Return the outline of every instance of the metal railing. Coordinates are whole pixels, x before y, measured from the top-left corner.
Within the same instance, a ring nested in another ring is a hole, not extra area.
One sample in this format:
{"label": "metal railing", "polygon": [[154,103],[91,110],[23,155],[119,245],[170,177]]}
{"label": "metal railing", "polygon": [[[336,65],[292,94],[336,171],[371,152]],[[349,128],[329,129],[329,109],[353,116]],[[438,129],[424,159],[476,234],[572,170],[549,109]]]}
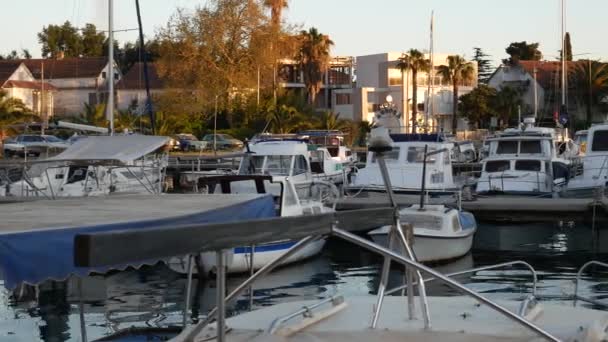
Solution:
{"label": "metal railing", "polygon": [[313,310],[325,304],[331,303],[334,307],[343,303],[344,303],[344,298],[341,296],[334,296],[321,300],[321,301],[311,305],[305,306],[298,310],[294,312],[281,317],[276,318],[271,324],[267,330],[267,333],[274,334],[279,328],[283,324],[288,321],[301,315],[306,318],[309,318],[313,316],[312,310]]}
{"label": "metal railing", "polygon": [[575,280],[575,287],[573,297],[574,302],[573,305],[576,306],[577,300],[581,300],[593,304],[606,307],[608,306],[608,304],[599,302],[595,300],[589,298],[583,297],[578,295],[579,285],[582,274],[584,270],[593,265],[600,266],[608,269],[608,263],[599,262],[599,261],[592,260],[584,264],[577,272]]}
{"label": "metal railing", "polygon": [[[528,263],[520,260],[516,261],[508,262],[491,265],[489,265],[462,271],[445,274],[446,277],[453,277],[466,274],[489,270],[502,268],[517,265],[521,265],[528,269],[532,276],[532,296],[537,297],[537,288],[538,278],[536,270]],[[406,289],[407,285],[401,285],[386,292],[386,296],[397,292]],[[423,279],[425,282],[437,280],[437,278],[432,277]]]}

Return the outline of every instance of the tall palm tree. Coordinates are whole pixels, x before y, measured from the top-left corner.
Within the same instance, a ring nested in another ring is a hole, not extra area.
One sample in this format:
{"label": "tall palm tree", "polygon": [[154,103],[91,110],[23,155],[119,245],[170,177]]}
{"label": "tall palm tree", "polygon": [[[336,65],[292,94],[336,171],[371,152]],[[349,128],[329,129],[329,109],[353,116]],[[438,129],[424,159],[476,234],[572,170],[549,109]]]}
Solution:
{"label": "tall palm tree", "polygon": [[568,83],[575,89],[575,95],[581,103],[584,103],[586,107],[586,125],[590,126],[593,120],[592,113],[593,106],[597,106],[600,102],[608,93],[608,65],[597,61],[585,60],[580,60],[575,63],[574,67],[571,71]]}
{"label": "tall palm tree", "polygon": [[412,93],[413,106],[411,118],[412,122],[412,133],[416,133],[417,127],[417,112],[418,108],[417,95],[417,75],[419,71],[428,71],[430,68],[430,60],[425,58],[423,53],[416,49],[410,49],[407,53],[402,55],[398,60],[397,67],[403,71],[407,70],[411,70],[412,74]]}
{"label": "tall palm tree", "polygon": [[298,55],[298,60],[303,71],[304,77],[304,81],[307,91],[309,104],[314,106],[317,94],[321,87],[323,80],[324,73],[328,71],[330,60],[330,48],[334,43],[330,40],[329,36],[319,33],[317,29],[313,27],[306,31],[301,31],[300,36],[300,47]]}
{"label": "tall palm tree", "polygon": [[101,104],[93,105],[86,103],[84,105],[84,111],[81,115],[81,119],[82,119],[84,123],[95,126],[103,127],[107,127],[108,123],[106,117],[105,108],[106,108],[105,104]]}
{"label": "tall palm tree", "polygon": [[471,81],[475,76],[475,70],[473,64],[465,60],[464,57],[457,55],[451,55],[447,57],[447,65],[443,65],[439,66],[438,74],[442,76],[446,80],[452,83],[453,91],[453,100],[452,123],[452,133],[456,134],[457,124],[457,112],[459,95],[458,94],[460,84],[466,81]]}
{"label": "tall palm tree", "polygon": [[275,28],[280,27],[282,13],[284,9],[288,8],[288,0],[264,0],[264,6],[270,8],[271,12],[271,25]]}

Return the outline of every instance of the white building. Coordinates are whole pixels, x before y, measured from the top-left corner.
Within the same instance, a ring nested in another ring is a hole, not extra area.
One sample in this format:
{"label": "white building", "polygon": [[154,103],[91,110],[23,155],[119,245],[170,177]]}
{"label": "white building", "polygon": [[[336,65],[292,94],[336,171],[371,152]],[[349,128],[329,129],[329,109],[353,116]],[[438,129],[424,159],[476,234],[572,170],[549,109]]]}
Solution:
{"label": "white building", "polygon": [[[85,58],[65,58],[43,59],[29,59],[21,60],[28,68],[36,80],[43,80],[49,83],[55,87],[57,91],[54,98],[54,109],[56,115],[77,115],[83,112],[84,104],[95,105],[106,102],[107,98],[107,76],[109,65],[106,57],[87,57]],[[121,76],[118,68],[115,63],[114,72],[114,82],[118,82]]]}
{"label": "white building", "polygon": [[5,60],[0,62],[0,89],[5,92],[9,98],[19,99],[36,114],[43,115],[53,116],[54,110],[54,95],[56,88],[47,82],[41,82],[35,79],[32,73],[22,61],[18,60]]}
{"label": "white building", "polygon": [[[387,95],[391,95],[394,104],[398,113],[405,113],[401,117],[403,121],[402,125],[409,129],[411,125],[411,115],[413,107],[413,84],[411,71],[406,71],[403,76],[397,66],[398,60],[402,53],[394,52],[370,55],[356,57],[356,88],[333,91],[331,103],[333,112],[340,113],[342,118],[347,118],[357,121],[364,120],[372,122],[381,105],[385,104]],[[438,66],[446,63],[447,54],[435,54],[434,59],[435,71],[429,92],[429,72],[418,72],[417,79],[418,90],[417,94],[418,122],[427,115],[429,119],[429,125],[450,131],[453,101],[452,90],[452,84],[444,80],[436,74]],[[459,96],[468,93],[477,85],[476,70],[474,80],[460,85],[459,90]],[[459,120],[459,128],[466,128],[466,122]],[[407,104],[402,94],[406,93]],[[432,104],[429,100],[429,93],[432,94],[431,98]]]}

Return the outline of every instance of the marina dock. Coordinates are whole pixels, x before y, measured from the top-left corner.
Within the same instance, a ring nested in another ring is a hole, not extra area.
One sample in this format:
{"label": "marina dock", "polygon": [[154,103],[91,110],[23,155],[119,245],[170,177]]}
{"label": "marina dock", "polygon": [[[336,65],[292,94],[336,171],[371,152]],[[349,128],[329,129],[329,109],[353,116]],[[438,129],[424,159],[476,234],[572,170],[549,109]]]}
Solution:
{"label": "marina dock", "polygon": [[[462,209],[473,213],[478,220],[496,222],[543,222],[561,220],[583,220],[587,222],[603,222],[608,221],[608,199],[595,200],[591,198],[545,198],[518,196],[499,196],[495,197],[478,197],[471,201],[461,201]],[[368,196],[348,197],[341,199],[337,204],[337,210],[351,210],[386,206],[387,200],[383,193],[375,193]],[[451,196],[430,197],[427,203],[432,204],[442,204],[450,206],[458,206],[457,199]],[[401,207],[420,203],[420,196],[414,195],[396,195],[396,200]]]}

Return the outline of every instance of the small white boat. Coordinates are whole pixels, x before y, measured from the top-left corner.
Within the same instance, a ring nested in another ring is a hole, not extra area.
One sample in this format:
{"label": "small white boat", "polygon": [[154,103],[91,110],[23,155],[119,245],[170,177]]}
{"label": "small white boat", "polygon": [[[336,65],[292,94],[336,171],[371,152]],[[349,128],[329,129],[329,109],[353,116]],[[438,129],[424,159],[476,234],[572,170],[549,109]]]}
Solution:
{"label": "small white boat", "polygon": [[[419,262],[434,262],[455,259],[466,255],[471,249],[477,226],[474,216],[470,213],[441,205],[425,205],[421,211],[419,205],[415,205],[400,210],[401,222],[412,224],[414,233],[413,250]],[[387,239],[390,226],[384,226],[368,233],[376,244],[384,246],[388,245]],[[403,254],[404,252],[400,246],[394,246],[394,250]]]}
{"label": "small white boat", "polygon": [[[455,144],[445,141],[441,135],[433,134],[391,134],[392,144],[392,150],[384,156],[387,166],[393,191],[399,194],[419,194],[422,186],[422,181],[425,147],[428,153],[433,155],[428,157],[426,161],[425,188],[428,193],[435,194],[451,194],[458,191],[462,187],[454,181],[450,154]],[[352,192],[384,192],[385,188],[380,170],[374,152],[369,151],[367,158],[366,166],[358,171],[356,175],[352,177],[352,181],[348,188]]]}
{"label": "small white boat", "polygon": [[163,189],[167,156],[163,148],[170,138],[159,136],[126,135],[124,136],[93,136],[81,139],[56,156],[28,165],[22,180],[4,185],[0,195],[18,197],[35,197],[51,199],[62,197],[104,196],[114,194],[137,194],[160,193]]}
{"label": "small white boat", "polygon": [[597,125],[592,125],[587,131],[577,132],[577,138],[581,143],[581,150],[585,153],[581,157],[582,163],[576,166],[577,175],[567,183],[566,191],[561,194],[565,197],[590,197],[594,196],[594,191],[603,190],[605,195],[605,189],[608,183],[608,124],[601,124]]}

